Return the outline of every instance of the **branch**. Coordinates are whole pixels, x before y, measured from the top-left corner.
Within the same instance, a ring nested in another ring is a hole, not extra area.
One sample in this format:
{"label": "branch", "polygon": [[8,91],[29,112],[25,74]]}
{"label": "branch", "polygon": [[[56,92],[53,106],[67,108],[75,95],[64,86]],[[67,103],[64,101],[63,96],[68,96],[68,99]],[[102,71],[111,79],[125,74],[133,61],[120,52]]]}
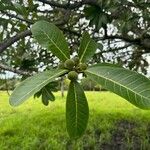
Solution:
{"label": "branch", "polygon": [[105,53],[111,52],[115,52],[129,47],[133,45],[131,44],[126,44],[125,46],[119,47],[112,49],[110,48],[109,50],[105,51],[101,51],[95,54],[95,56],[98,55]]}
{"label": "branch", "polygon": [[17,16],[13,14],[9,14],[8,12],[1,10],[0,9],[1,12],[9,17],[14,18],[27,23],[30,25],[31,24],[33,24],[33,21],[25,19],[21,17]]}
{"label": "branch", "polygon": [[22,70],[18,70],[14,68],[12,68],[8,66],[1,64],[0,63],[0,68],[4,70],[10,71],[21,75],[27,75],[31,76],[32,74],[30,72],[26,72]]}
{"label": "branch", "polygon": [[21,39],[27,37],[25,36],[30,36],[32,34],[30,30],[26,30],[22,32],[8,39],[7,39],[0,43],[0,53],[2,53],[6,48],[10,46],[17,41]]}
{"label": "branch", "polygon": [[[27,36],[33,35],[32,34],[30,30],[26,30],[24,31],[20,33],[19,33],[13,37],[10,38],[5,40],[4,41],[0,43],[0,53],[4,52],[3,51],[14,43],[21,39],[26,37]],[[78,36],[80,36],[80,34],[79,34],[75,31],[68,30],[64,29],[61,30],[65,30],[63,31],[68,32]]]}
{"label": "branch", "polygon": [[141,38],[136,38],[136,39],[128,37],[116,35],[114,36],[106,36],[105,38],[105,36],[101,38],[97,38],[97,40],[104,40],[111,39],[111,40],[115,39],[119,39],[132,44],[139,46],[149,51],[150,49],[150,43],[149,45],[150,41],[150,36],[145,37]]}
{"label": "branch", "polygon": [[[53,7],[68,9],[75,9],[81,7],[86,4],[89,5],[96,5],[98,6],[99,4],[97,0],[83,0],[79,2],[74,2],[73,4],[67,3],[63,4],[55,2],[56,1],[44,0],[38,0],[38,1],[43,3],[46,4],[47,4]],[[150,3],[148,2],[144,2],[137,4],[138,3],[128,2],[129,1],[122,3],[121,1],[122,6],[123,4],[129,6],[129,7],[133,7],[138,8],[136,7],[144,9],[150,6]]]}
{"label": "branch", "polygon": [[65,28],[59,28],[65,32],[70,33],[68,34],[72,34],[76,36],[81,37],[81,34],[74,30],[72,30]]}
{"label": "branch", "polygon": [[53,1],[43,0],[37,0],[44,3],[45,4],[47,4],[53,7],[55,7],[67,9],[73,9],[78,8],[84,5],[85,4],[93,5],[97,5],[97,0],[83,0],[80,2],[75,2],[72,4],[67,4],[69,3],[63,4],[57,3]]}
{"label": "branch", "polygon": [[102,38],[97,38],[100,40],[115,39],[120,39],[127,42],[137,44],[141,43],[140,42],[140,38],[134,39],[129,38],[131,37],[125,37],[117,35],[113,36],[105,36]]}

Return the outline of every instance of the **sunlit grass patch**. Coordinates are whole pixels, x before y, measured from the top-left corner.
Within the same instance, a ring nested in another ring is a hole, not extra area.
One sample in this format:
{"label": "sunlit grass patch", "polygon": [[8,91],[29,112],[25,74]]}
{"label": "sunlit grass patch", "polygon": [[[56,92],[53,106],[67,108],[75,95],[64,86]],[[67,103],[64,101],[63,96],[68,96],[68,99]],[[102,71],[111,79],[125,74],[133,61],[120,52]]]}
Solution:
{"label": "sunlit grass patch", "polygon": [[[59,92],[55,93],[56,97],[56,101],[51,103],[46,107],[41,103],[40,99],[36,99],[30,98],[29,100],[18,107],[12,107],[9,105],[7,93],[0,92],[0,150],[7,149],[17,150],[21,149],[30,150],[40,149],[38,150],[48,149],[52,149],[56,150],[61,149],[72,149],[73,146],[75,146],[74,142],[70,140],[68,136],[66,131],[65,114],[65,98],[61,98],[61,94]],[[118,96],[109,92],[85,92],[89,103],[90,110],[90,114],[89,123],[86,132],[82,138],[77,141],[76,146],[81,149],[89,149],[87,148],[96,149],[109,149],[110,147],[119,148],[116,146],[121,145],[125,149],[135,147],[135,145],[146,149],[149,145],[150,136],[150,111],[142,110],[132,105],[125,100]],[[119,144],[116,142],[120,142]]]}

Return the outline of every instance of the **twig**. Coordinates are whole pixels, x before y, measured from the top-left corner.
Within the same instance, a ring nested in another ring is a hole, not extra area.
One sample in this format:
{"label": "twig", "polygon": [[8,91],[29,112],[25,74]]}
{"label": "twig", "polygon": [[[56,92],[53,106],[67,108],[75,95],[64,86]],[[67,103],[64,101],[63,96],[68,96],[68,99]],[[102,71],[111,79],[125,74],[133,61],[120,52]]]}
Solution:
{"label": "twig", "polygon": [[45,4],[47,4],[53,7],[55,7],[67,9],[75,9],[81,7],[85,4],[93,5],[97,5],[97,0],[83,0],[79,2],[74,2],[74,3],[69,5],[69,6],[68,8],[68,3],[64,4],[61,4],[53,1],[43,0],[37,0],[44,3]]}
{"label": "twig", "polygon": [[20,70],[13,68],[10,67],[2,64],[0,64],[0,68],[4,70],[10,71],[21,75],[32,75],[32,73],[23,71],[24,70]]}
{"label": "twig", "polygon": [[23,18],[13,14],[9,14],[8,12],[1,10],[0,10],[2,13],[9,17],[17,19],[21,21],[23,21],[29,24],[33,24],[33,21],[29,20]]}
{"label": "twig", "polygon": [[22,32],[17,34],[17,35],[14,36],[10,38],[5,40],[1,43],[0,44],[0,53],[2,53],[6,48],[10,46],[17,41],[21,39],[27,37],[25,36],[30,36],[32,34],[30,30],[26,30]]}

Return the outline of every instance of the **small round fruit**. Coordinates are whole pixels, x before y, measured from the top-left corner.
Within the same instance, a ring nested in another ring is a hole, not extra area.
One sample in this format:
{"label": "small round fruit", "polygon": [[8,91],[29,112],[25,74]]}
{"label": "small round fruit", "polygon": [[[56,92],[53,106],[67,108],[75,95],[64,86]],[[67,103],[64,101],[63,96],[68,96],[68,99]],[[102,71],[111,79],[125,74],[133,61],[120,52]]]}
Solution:
{"label": "small round fruit", "polygon": [[69,59],[67,60],[66,60],[64,65],[66,66],[64,67],[70,70],[73,69],[73,68],[75,64],[73,60]]}
{"label": "small round fruit", "polygon": [[60,63],[58,66],[59,69],[64,69],[65,67],[64,63]]}
{"label": "small round fruit", "polygon": [[78,65],[80,60],[79,61],[79,57],[74,57],[73,60],[76,66]]}
{"label": "small round fruit", "polygon": [[83,63],[84,64],[79,64],[79,67],[81,71],[88,69],[87,68],[87,64]]}
{"label": "small round fruit", "polygon": [[78,73],[74,71],[70,71],[68,74],[68,79],[71,79],[69,80],[74,81],[78,79]]}

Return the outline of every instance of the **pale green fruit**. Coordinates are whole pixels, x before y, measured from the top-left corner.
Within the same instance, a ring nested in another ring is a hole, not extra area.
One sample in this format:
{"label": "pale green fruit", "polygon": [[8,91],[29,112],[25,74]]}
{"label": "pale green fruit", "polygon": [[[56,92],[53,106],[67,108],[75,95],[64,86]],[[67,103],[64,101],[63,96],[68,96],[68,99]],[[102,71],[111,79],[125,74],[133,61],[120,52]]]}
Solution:
{"label": "pale green fruit", "polygon": [[66,60],[64,65],[66,66],[64,67],[70,70],[72,70],[75,65],[74,61],[70,59],[68,59],[69,60]]}
{"label": "pale green fruit", "polygon": [[72,81],[76,81],[78,78],[78,73],[75,71],[70,71],[68,74],[68,79],[70,79]]}
{"label": "pale green fruit", "polygon": [[79,64],[79,68],[82,72],[83,71],[87,69],[87,64],[83,63],[84,64]]}

